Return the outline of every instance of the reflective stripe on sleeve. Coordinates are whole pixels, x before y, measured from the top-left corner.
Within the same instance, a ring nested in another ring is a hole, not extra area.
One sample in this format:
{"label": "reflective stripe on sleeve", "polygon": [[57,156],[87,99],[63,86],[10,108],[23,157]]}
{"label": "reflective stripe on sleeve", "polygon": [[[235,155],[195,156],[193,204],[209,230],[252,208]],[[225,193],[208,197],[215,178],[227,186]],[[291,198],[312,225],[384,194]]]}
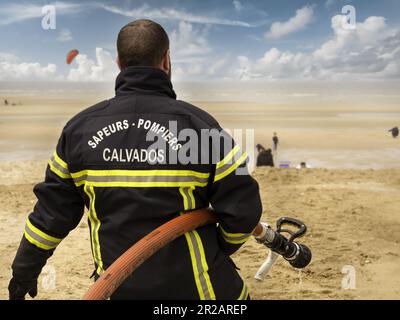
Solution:
{"label": "reflective stripe on sleeve", "polygon": [[40,248],[46,250],[50,250],[56,248],[58,244],[62,241],[62,239],[50,236],[33,225],[28,218],[26,222],[26,224],[24,234],[25,238],[31,243]]}
{"label": "reflective stripe on sleeve", "polygon": [[66,163],[58,156],[56,151],[55,151],[49,161],[48,161],[51,171],[60,177],[64,179],[70,179],[71,177],[70,173],[69,172],[67,163]]}
{"label": "reflective stripe on sleeve", "polygon": [[244,243],[251,237],[252,233],[230,233],[224,230],[220,224],[218,228],[224,240],[229,243],[234,244],[242,244]]}
{"label": "reflective stripe on sleeve", "polygon": [[216,164],[216,169],[219,169],[227,164],[232,164],[232,161],[231,161],[240,150],[239,146],[235,146],[221,161]]}
{"label": "reflective stripe on sleeve", "polygon": [[236,158],[238,158],[234,156],[237,155],[239,151],[239,147],[235,147],[221,162],[217,163],[216,168],[215,176],[214,178],[214,182],[216,182],[222,179],[227,176],[234,171],[242,164],[246,161],[247,157],[247,153],[246,152],[241,155],[236,161],[232,161],[232,159]]}

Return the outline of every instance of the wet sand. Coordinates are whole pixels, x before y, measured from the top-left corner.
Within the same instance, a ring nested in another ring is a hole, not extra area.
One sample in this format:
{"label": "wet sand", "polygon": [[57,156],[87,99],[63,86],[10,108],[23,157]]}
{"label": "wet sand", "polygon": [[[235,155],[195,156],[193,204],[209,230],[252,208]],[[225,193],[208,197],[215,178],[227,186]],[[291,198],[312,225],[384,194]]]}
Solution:
{"label": "wet sand", "polygon": [[[393,139],[387,131],[395,125],[400,126],[400,107],[394,104],[365,106],[327,104],[322,106],[297,104],[291,105],[274,105],[255,103],[229,102],[195,102],[193,103],[209,112],[227,129],[234,134],[237,129],[245,144],[246,129],[253,130],[254,140],[248,140],[249,146],[259,143],[271,148],[273,132],[277,132],[280,139],[277,161],[289,161],[294,167],[303,161],[315,168],[343,168],[366,169],[400,168],[400,139]],[[97,102],[99,98],[85,97],[62,99],[53,97],[41,98],[34,96],[30,97],[14,97],[16,101],[23,100],[24,106],[0,106],[0,161],[29,160],[43,160],[49,157],[65,124],[73,115]]]}

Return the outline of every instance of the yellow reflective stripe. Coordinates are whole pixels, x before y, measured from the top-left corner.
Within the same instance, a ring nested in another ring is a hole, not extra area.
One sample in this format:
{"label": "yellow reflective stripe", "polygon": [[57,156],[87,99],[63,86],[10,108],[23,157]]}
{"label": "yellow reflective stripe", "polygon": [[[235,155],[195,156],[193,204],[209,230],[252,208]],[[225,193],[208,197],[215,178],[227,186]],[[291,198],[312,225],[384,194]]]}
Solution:
{"label": "yellow reflective stripe", "polygon": [[59,165],[65,169],[69,170],[68,169],[68,166],[66,162],[61,159],[58,155],[56,151],[54,151],[53,156],[55,160]]}
{"label": "yellow reflective stripe", "polygon": [[26,222],[24,234],[25,238],[31,243],[40,248],[46,250],[50,250],[55,248],[58,246],[57,245],[63,240],[58,238],[50,236],[33,225],[28,218]]}
{"label": "yellow reflective stripe", "polygon": [[195,186],[203,187],[207,185],[210,174],[188,170],[85,170],[71,174],[74,180],[75,186],[88,185],[98,187],[197,187]]}
{"label": "yellow reflective stripe", "polygon": [[230,233],[224,230],[222,226],[223,225],[219,225],[220,230],[225,236],[229,237],[240,238],[244,236],[246,236],[249,234],[245,233]]}
{"label": "yellow reflective stripe", "polygon": [[251,233],[230,233],[224,230],[222,226],[220,224],[218,228],[222,235],[225,241],[232,244],[242,244],[249,240],[251,236]]}
{"label": "yellow reflective stripe", "polygon": [[184,210],[188,210],[189,207],[188,202],[188,198],[185,193],[184,188],[180,187],[182,188],[179,188],[179,192],[180,192],[183,198],[184,206]]}
{"label": "yellow reflective stripe", "polygon": [[[216,299],[213,287],[209,276],[208,271],[209,270],[202,241],[200,236],[196,230],[194,230],[184,234],[188,245],[193,271],[195,281],[199,296],[201,300],[214,300]],[[180,187],[179,190],[183,198],[184,210],[188,210],[195,209],[195,198],[193,194],[194,187],[184,188]]]}
{"label": "yellow reflective stripe", "polygon": [[247,287],[245,283],[243,283],[243,287],[240,295],[237,300],[247,300],[248,296],[249,296],[249,292]]}
{"label": "yellow reflective stripe", "polygon": [[62,239],[54,237],[51,236],[45,233],[37,228],[30,222],[29,217],[26,222],[28,228],[41,237],[51,242],[58,243],[59,243],[63,240]]}
{"label": "yellow reflective stripe", "polygon": [[68,179],[71,178],[70,174],[68,174],[61,172],[58,168],[57,169],[51,161],[50,159],[48,162],[48,163],[51,170],[52,171],[57,175],[60,177],[64,179]]}
{"label": "yellow reflective stripe", "polygon": [[247,157],[247,153],[245,152],[235,163],[226,170],[222,172],[214,177],[214,182],[216,182],[222,179],[234,171],[245,161]]}
{"label": "yellow reflective stripe", "polygon": [[103,270],[103,266],[101,265],[102,266],[98,266],[96,270],[96,274],[100,276],[102,274]]}
{"label": "yellow reflective stripe", "polygon": [[64,179],[68,179],[72,177],[71,176],[69,172],[67,163],[64,161],[58,156],[56,151],[54,151],[52,156],[50,160],[48,162],[50,168],[55,174]]}
{"label": "yellow reflective stripe", "polygon": [[209,173],[205,173],[189,170],[83,170],[75,173],[71,173],[71,176],[75,179],[81,177],[85,175],[96,176],[130,176],[134,177],[139,176],[192,176],[199,178],[203,178],[207,179],[210,175]]}
{"label": "yellow reflective stripe", "polygon": [[200,236],[196,230],[194,230],[193,233],[196,239],[198,244],[201,257],[201,262],[203,269],[203,274],[205,278],[206,282],[206,283],[210,297],[208,297],[212,300],[216,299],[214,291],[211,282],[208,272],[208,265],[206,259],[204,248]]}
{"label": "yellow reflective stripe", "polygon": [[190,239],[189,233],[184,233],[185,237],[188,244],[190,254],[195,281],[199,296],[201,300],[205,300],[204,292],[203,292],[199,277],[199,273],[197,265],[196,256],[191,238]]}
{"label": "yellow reflective stripe", "polygon": [[242,244],[246,242],[250,239],[250,236],[246,237],[245,239],[239,240],[234,240],[227,238],[224,237],[224,239],[227,243],[234,244]]}
{"label": "yellow reflective stripe", "polygon": [[203,182],[160,182],[134,182],[112,181],[105,182],[93,181],[86,181],[84,180],[74,184],[78,187],[84,185],[95,187],[137,187],[135,188],[151,187],[203,187],[207,185],[207,182],[201,183]]}
{"label": "yellow reflective stripe", "polygon": [[92,216],[90,212],[91,208],[92,198],[92,196],[89,189],[85,185],[84,191],[87,195],[89,198],[88,217],[90,225],[90,235],[92,252],[93,258],[96,264],[97,264],[97,261],[95,253],[94,240],[94,234],[93,229]]}
{"label": "yellow reflective stripe", "polygon": [[225,158],[216,164],[216,167],[217,169],[223,166],[229,162],[238,152],[240,150],[239,146],[235,146],[225,157]]}
{"label": "yellow reflective stripe", "polygon": [[50,250],[55,248],[57,246],[49,246],[42,243],[32,237],[25,231],[24,234],[25,238],[31,243],[40,248],[46,250]]}
{"label": "yellow reflective stripe", "polygon": [[193,203],[193,210],[195,207],[195,199],[193,193],[194,189],[195,189],[194,187],[189,187],[191,188],[188,188],[189,199],[190,198],[192,205]]}
{"label": "yellow reflective stripe", "polygon": [[99,274],[103,269],[103,265],[100,248],[99,234],[98,234],[101,223],[98,218],[97,213],[95,207],[95,192],[93,186],[85,186],[84,191],[88,196],[90,201],[89,204],[89,211],[88,215],[91,226],[91,231],[92,249],[93,257],[97,266],[98,266],[97,273]]}

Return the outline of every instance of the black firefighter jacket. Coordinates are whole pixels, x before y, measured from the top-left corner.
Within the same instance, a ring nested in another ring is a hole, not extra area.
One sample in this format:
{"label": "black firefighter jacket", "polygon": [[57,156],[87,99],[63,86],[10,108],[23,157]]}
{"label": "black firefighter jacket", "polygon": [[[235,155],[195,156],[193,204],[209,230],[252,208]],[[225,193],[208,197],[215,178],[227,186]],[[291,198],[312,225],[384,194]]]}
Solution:
{"label": "black firefighter jacket", "polygon": [[79,223],[86,207],[90,229],[91,247],[97,276],[107,268],[132,245],[156,228],[168,221],[191,210],[212,206],[218,216],[219,224],[201,227],[180,237],[160,250],[138,268],[120,287],[111,298],[118,299],[247,299],[248,291],[229,256],[245,242],[258,222],[262,211],[257,182],[246,171],[246,156],[210,115],[193,105],[177,100],[168,76],[161,70],[145,67],[130,67],[121,72],[116,81],[116,96],[89,108],[75,116],[64,128],[55,151],[48,164],[45,181],[35,186],[34,192],[38,200],[33,212],[28,217],[23,238],[13,266],[13,274],[16,279],[27,280],[38,276],[45,261],[59,244]]}

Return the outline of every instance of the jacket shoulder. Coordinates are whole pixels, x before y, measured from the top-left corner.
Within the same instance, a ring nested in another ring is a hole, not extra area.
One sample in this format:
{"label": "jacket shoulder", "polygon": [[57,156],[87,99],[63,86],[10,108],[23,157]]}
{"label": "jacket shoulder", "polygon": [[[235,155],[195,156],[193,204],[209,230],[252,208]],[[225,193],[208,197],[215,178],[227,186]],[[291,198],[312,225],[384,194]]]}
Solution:
{"label": "jacket shoulder", "polygon": [[93,114],[91,113],[96,113],[101,111],[107,107],[110,104],[111,100],[105,100],[96,104],[85,109],[74,116],[68,121],[64,128],[65,129],[67,129],[75,127],[75,126],[80,124],[82,120],[84,120],[87,116]]}
{"label": "jacket shoulder", "polygon": [[207,112],[200,108],[184,101],[178,100],[176,100],[176,103],[179,107],[184,108],[187,113],[199,122],[200,122],[202,127],[205,127],[209,129],[221,129],[221,128],[217,120],[211,115]]}

